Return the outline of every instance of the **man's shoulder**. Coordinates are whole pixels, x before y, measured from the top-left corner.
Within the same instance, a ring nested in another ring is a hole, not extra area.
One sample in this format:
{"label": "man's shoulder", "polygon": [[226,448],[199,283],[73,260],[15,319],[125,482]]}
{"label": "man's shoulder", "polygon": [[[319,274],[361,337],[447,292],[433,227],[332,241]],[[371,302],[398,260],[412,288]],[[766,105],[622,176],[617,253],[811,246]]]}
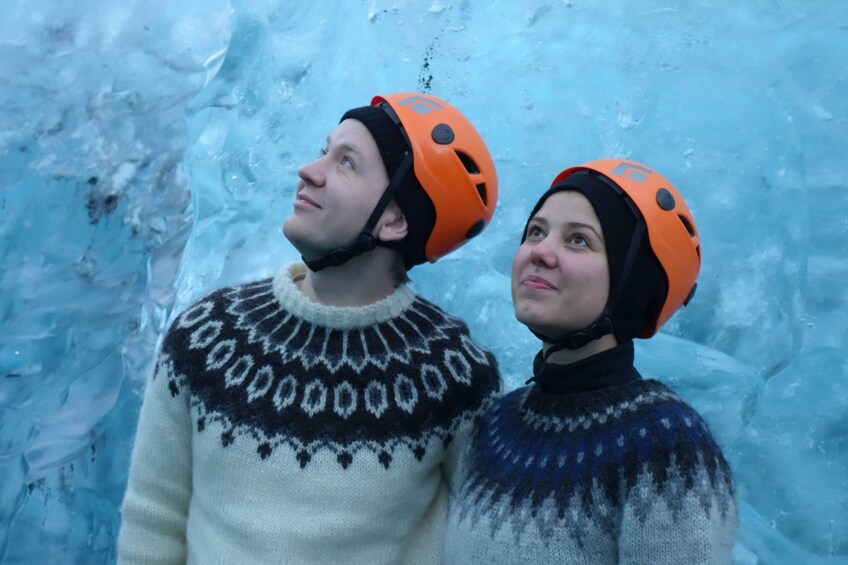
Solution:
{"label": "man's shoulder", "polygon": [[475,340],[469,327],[466,321],[462,318],[449,312],[433,302],[424,298],[417,294],[415,300],[412,305],[411,310],[446,333],[454,343],[460,343],[455,340],[460,339],[462,343],[472,343],[475,349],[484,352],[486,356],[492,356],[490,351]]}
{"label": "man's shoulder", "polygon": [[259,280],[221,287],[208,292],[192,302],[175,317],[169,328],[168,333],[172,333],[182,329],[197,327],[201,322],[205,323],[217,321],[227,317],[228,312],[232,312],[233,306],[256,300],[269,299],[273,298],[272,278],[265,278]]}
{"label": "man's shoulder", "polygon": [[466,334],[471,334],[468,325],[463,318],[449,312],[435,303],[419,295],[417,293],[413,306],[419,313],[423,315],[429,320],[441,326],[453,327]]}

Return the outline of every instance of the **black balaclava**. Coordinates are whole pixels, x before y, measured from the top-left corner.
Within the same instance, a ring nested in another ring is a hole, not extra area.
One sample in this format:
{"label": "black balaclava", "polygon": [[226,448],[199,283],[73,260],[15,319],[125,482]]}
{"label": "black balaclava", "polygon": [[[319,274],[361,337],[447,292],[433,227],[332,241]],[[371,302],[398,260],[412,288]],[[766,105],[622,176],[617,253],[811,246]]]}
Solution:
{"label": "black balaclava", "polygon": [[620,343],[636,337],[648,321],[655,319],[661,309],[667,290],[667,282],[664,272],[650,247],[642,215],[626,195],[613,183],[601,175],[592,171],[582,170],[570,175],[544,193],[534,207],[525,226],[521,242],[525,241],[528,223],[538,212],[548,197],[558,192],[570,190],[584,195],[590,202],[601,223],[610,275],[609,298],[604,310],[597,320],[588,327],[559,338],[550,338],[534,331],[536,336],[552,345],[545,357],[561,349],[577,349],[602,336],[613,333]]}
{"label": "black balaclava", "polygon": [[[313,261],[304,261],[311,270],[316,271],[328,266],[337,266],[360,254],[371,250],[377,245],[400,250],[403,254],[406,270],[427,260],[424,253],[427,239],[435,223],[435,207],[418,181],[412,169],[412,151],[399,125],[394,122],[386,111],[379,107],[365,106],[347,111],[340,120],[355,119],[366,127],[375,141],[390,181],[383,198],[377,206],[363,231],[358,238],[346,246],[335,250],[323,258]],[[375,239],[369,234],[392,197],[396,199],[405,216],[408,227],[408,235],[400,242],[383,242]]]}

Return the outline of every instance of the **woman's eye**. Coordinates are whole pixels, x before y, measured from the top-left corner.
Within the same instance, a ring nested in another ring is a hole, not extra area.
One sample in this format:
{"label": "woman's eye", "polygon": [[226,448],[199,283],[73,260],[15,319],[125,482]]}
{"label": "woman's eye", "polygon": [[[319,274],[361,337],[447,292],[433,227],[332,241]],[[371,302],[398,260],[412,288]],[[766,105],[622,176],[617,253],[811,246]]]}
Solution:
{"label": "woman's eye", "polygon": [[353,168],[354,164],[352,160],[348,157],[343,157],[342,162],[343,165],[347,167]]}
{"label": "woman's eye", "polygon": [[535,225],[528,226],[526,237],[529,238],[535,238],[544,236],[544,232],[539,226]]}
{"label": "woman's eye", "polygon": [[325,147],[320,147],[319,150],[319,155],[318,153],[319,158],[324,156],[327,155],[328,151],[329,150]]}
{"label": "woman's eye", "polygon": [[574,244],[582,247],[585,246],[589,246],[589,242],[587,238],[580,234],[576,234],[572,236],[571,241]]}

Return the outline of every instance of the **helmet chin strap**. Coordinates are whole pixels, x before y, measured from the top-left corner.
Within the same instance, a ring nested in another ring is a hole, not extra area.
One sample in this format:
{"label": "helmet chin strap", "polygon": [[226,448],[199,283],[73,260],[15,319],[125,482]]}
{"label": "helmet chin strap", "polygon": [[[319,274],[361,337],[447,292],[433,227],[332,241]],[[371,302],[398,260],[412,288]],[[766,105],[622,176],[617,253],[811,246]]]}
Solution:
{"label": "helmet chin strap", "polygon": [[615,288],[599,318],[587,327],[558,338],[553,339],[531,329],[530,331],[537,337],[551,346],[544,352],[544,361],[547,362],[551,355],[564,349],[575,350],[582,348],[589,343],[606,335],[614,333],[617,325],[621,329],[632,324],[625,321],[617,321],[613,319],[612,313],[628,279],[646,230],[644,219],[639,215],[630,243],[621,274]]}
{"label": "helmet chin strap", "polygon": [[391,179],[381,198],[377,204],[359,235],[351,242],[346,245],[336,248],[321,258],[311,261],[301,258],[311,271],[316,272],[328,267],[339,266],[357,256],[370,251],[379,246],[395,249],[401,249],[399,242],[383,242],[374,237],[372,233],[380,217],[387,207],[410,168],[413,160],[411,152],[407,151],[403,159]]}
{"label": "helmet chin strap", "polygon": [[573,350],[580,349],[590,342],[613,332],[614,328],[614,323],[612,318],[606,308],[601,316],[594,322],[586,328],[571,333],[557,339],[553,339],[531,329],[532,333],[544,342],[551,344],[549,348],[543,353],[545,363],[552,354],[564,349]]}

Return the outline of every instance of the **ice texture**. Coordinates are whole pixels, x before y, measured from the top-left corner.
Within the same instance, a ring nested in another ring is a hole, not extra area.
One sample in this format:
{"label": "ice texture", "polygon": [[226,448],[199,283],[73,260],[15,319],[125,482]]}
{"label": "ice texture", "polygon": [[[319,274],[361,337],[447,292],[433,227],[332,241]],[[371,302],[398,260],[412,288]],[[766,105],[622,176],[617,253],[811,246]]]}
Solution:
{"label": "ice texture", "polygon": [[469,117],[488,142],[500,174],[500,202],[492,223],[482,235],[438,263],[411,271],[416,290],[467,321],[477,339],[496,353],[508,389],[523,384],[539,342],[513,318],[509,289],[511,260],[531,206],[560,169],[600,157],[628,157],[658,168],[683,191],[701,230],[704,263],[695,299],[653,339],[637,343],[637,365],[644,375],[665,381],[704,414],[732,465],[740,493],[740,530],[733,561],[741,565],[831,565],[848,563],[848,193],[843,156],[848,143],[848,3],[817,0],[756,1],[739,3],[563,0],[513,2],[370,0],[355,2],[285,2],[277,0],[84,0],[77,2],[5,0],[0,12],[0,563],[112,563],[137,415],[157,343],[172,316],[211,288],[269,275],[298,255],[279,233],[290,210],[298,166],[312,159],[345,109],[367,104],[374,94],[419,89],[449,100]]}

